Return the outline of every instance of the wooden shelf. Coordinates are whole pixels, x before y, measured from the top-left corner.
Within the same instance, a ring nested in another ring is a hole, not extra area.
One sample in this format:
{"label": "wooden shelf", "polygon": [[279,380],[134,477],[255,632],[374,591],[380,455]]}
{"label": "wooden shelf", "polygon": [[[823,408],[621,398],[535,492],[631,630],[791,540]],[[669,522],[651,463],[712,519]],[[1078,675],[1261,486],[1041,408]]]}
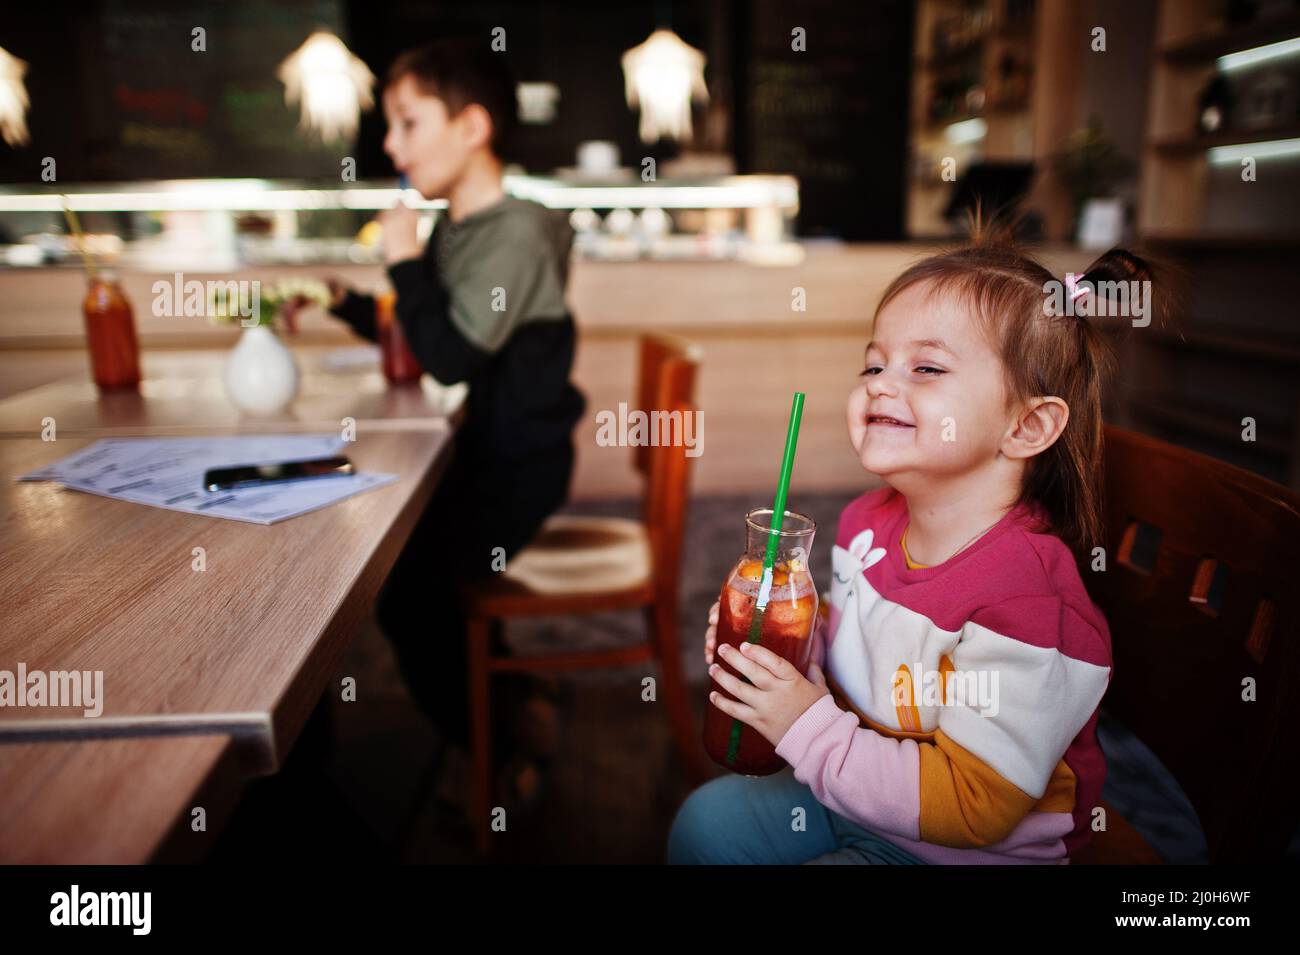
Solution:
{"label": "wooden shelf", "polygon": [[[909,135],[911,148],[928,160],[951,154],[959,156],[962,167],[979,162],[1030,161],[1045,165],[1058,142],[1068,134],[1066,112],[1047,114],[1042,104],[1073,96],[1086,54],[1061,38],[1082,30],[1082,16],[1065,0],[1024,4],[1008,0],[970,0],[971,15],[983,18],[981,34],[959,48],[937,52],[932,45],[936,25],[968,6],[965,0],[917,0],[911,59],[914,65]],[[944,189],[920,178],[906,179],[906,231],[909,236],[930,235],[943,230]],[[1062,186],[1043,176],[1035,187],[1049,234],[1063,238],[1071,231],[1069,201]],[[946,127],[976,119],[987,122],[986,135],[961,144],[949,144],[942,138]],[[951,87],[966,81],[983,87],[984,97],[980,110],[968,111],[965,92]],[[931,117],[930,106],[953,109],[950,115]],[[1009,57],[1015,68],[1004,76],[1000,63]]]}
{"label": "wooden shelf", "polygon": [[1289,13],[1282,16],[1198,37],[1168,46],[1161,51],[1162,57],[1171,64],[1184,65],[1202,65],[1225,55],[1294,38],[1300,36],[1300,13]]}
{"label": "wooden shelf", "polygon": [[[1292,318],[1287,289],[1300,248],[1300,227],[1290,214],[1288,177],[1265,177],[1244,196],[1234,192],[1208,161],[1207,150],[1238,145],[1247,156],[1253,144],[1300,138],[1300,122],[1293,117],[1267,128],[1234,128],[1202,135],[1196,125],[1199,102],[1217,58],[1300,36],[1300,11],[1240,26],[1206,32],[1226,10],[1225,0],[1159,0],[1141,172],[1136,244],[1182,262],[1191,287],[1183,312],[1170,327],[1145,329],[1126,340],[1124,418],[1136,427],[1177,443],[1217,448],[1222,457],[1295,488],[1300,488],[1300,330]],[[1241,441],[1241,419],[1248,415],[1259,423],[1256,442]],[[1227,381],[1251,392],[1235,395]]]}
{"label": "wooden shelf", "polygon": [[1256,144],[1300,138],[1300,121],[1291,116],[1267,128],[1234,128],[1210,134],[1201,134],[1196,120],[1207,77],[1214,73],[1216,57],[1300,36],[1300,11],[1208,34],[1207,26],[1220,20],[1226,5],[1224,0],[1158,0],[1157,31],[1148,98],[1146,140],[1142,154],[1137,222],[1139,233],[1188,234],[1216,228],[1216,222],[1255,223],[1259,231],[1292,232],[1283,195],[1288,187],[1286,177],[1263,177],[1250,196],[1242,196],[1235,215],[1225,213],[1225,181],[1209,166],[1207,150],[1241,145],[1245,154]]}
{"label": "wooden shelf", "polygon": [[1151,141],[1149,145],[1159,153],[1167,155],[1192,155],[1217,146],[1247,145],[1278,140],[1300,138],[1300,124],[1286,124],[1288,125],[1260,129],[1227,131],[1210,135],[1198,135],[1186,137],[1172,137]]}

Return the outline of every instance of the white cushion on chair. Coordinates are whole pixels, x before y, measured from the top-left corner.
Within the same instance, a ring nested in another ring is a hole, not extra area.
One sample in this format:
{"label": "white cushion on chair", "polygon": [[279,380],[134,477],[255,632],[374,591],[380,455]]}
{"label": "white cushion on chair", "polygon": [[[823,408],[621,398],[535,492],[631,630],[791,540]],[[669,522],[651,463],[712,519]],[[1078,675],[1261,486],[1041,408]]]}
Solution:
{"label": "white cushion on chair", "polygon": [[572,515],[556,515],[547,519],[535,539],[507,563],[503,576],[536,592],[544,594],[612,592],[636,587],[650,581],[652,568],[651,549],[646,529],[642,522],[620,518]]}

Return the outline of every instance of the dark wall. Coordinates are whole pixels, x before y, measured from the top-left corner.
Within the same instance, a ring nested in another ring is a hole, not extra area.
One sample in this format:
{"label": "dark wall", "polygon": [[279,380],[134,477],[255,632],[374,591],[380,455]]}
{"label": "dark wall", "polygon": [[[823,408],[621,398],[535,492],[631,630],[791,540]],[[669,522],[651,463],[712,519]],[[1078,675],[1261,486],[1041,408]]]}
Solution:
{"label": "dark wall", "polygon": [[[655,3],[617,3],[576,0],[549,3],[532,1],[475,3],[408,0],[387,5],[351,2],[348,25],[354,51],[370,64],[387,64],[402,50],[447,34],[482,36],[487,43],[495,26],[506,29],[508,62],[518,81],[550,81],[561,90],[556,119],[546,126],[520,125],[513,157],[530,171],[543,172],[576,163],[576,146],[584,140],[601,139],[618,142],[624,164],[637,166],[641,157],[668,158],[679,151],[675,143],[641,144],[637,135],[637,115],[626,104],[620,59],[622,52],[642,42],[658,24]],[[708,51],[713,19],[725,22],[721,5],[706,3],[659,5],[674,30],[690,45]],[[368,174],[392,175],[391,166],[382,152],[383,118],[377,113],[364,118],[358,161]]]}
{"label": "dark wall", "polygon": [[[398,52],[436,37],[457,34],[490,38],[494,26],[506,29],[508,61],[519,80],[549,80],[562,90],[556,120],[547,126],[522,126],[515,156],[531,172],[574,164],[577,143],[589,139],[613,139],[632,165],[642,156],[669,157],[679,152],[675,143],[641,145],[636,133],[637,116],[626,105],[619,55],[644,40],[658,23],[655,5],[569,0],[563,3],[402,0],[280,0],[276,4],[250,0],[103,0],[97,3],[54,5],[55,14],[32,7],[6,11],[0,23],[0,46],[28,63],[30,146],[14,150],[0,144],[0,182],[38,182],[42,157],[56,157],[59,181],[113,181],[152,178],[243,177],[339,177],[341,157],[355,156],[360,177],[391,176],[394,170],[382,150],[384,122],[380,108],[364,114],[357,143],[324,146],[297,135],[297,108],[287,107],[275,67],[318,26],[334,30],[379,77]],[[680,4],[676,11],[663,4],[659,12],[687,42],[706,50],[725,9],[719,4]],[[207,29],[207,52],[192,51],[190,30],[197,25]]]}
{"label": "dark wall", "polygon": [[[912,3],[902,0],[855,4],[826,0],[702,0],[693,3],[506,0],[391,0],[196,0],[102,0],[92,3],[7,8],[0,24],[0,45],[29,63],[31,146],[16,151],[0,145],[0,181],[37,184],[43,156],[55,156],[61,182],[207,177],[338,178],[342,157],[355,156],[361,178],[391,176],[393,168],[381,150],[385,124],[380,109],[364,114],[356,143],[326,145],[305,140],[296,131],[297,109],[287,107],[274,68],[318,26],[336,31],[380,78],[397,52],[447,33],[490,37],[493,27],[505,27],[509,62],[518,80],[549,80],[561,88],[556,120],[547,126],[520,126],[514,158],[530,171],[542,173],[574,164],[576,145],[587,139],[614,139],[626,165],[638,167],[641,157],[671,158],[682,150],[676,143],[641,144],[637,135],[637,116],[626,104],[619,56],[662,23],[709,57],[706,75],[713,103],[695,112],[696,146],[733,154],[740,172],[780,172],[798,175],[802,188],[801,233],[889,239],[901,234]],[[207,53],[190,50],[190,29],[207,28]],[[790,51],[791,27],[807,29],[807,52]]]}
{"label": "dark wall", "polygon": [[[744,171],[791,173],[800,179],[800,233],[806,235],[831,235],[853,240],[892,239],[902,235],[914,10],[910,0],[876,0],[870,3],[844,3],[839,0],[802,0],[797,6],[777,0],[758,0],[743,7],[748,19],[734,21],[739,102],[736,136],[738,162]],[[805,29],[806,50],[792,50],[792,29]]]}
{"label": "dark wall", "polygon": [[[703,110],[695,110],[695,132],[712,148],[732,153],[739,171],[796,174],[801,184],[800,234],[860,239],[895,239],[903,234],[907,128],[914,8],[911,0],[846,3],[841,0],[715,0],[693,3],[501,2],[471,5],[410,0],[376,15],[369,4],[353,3],[348,23],[354,49],[369,63],[387,63],[398,50],[446,32],[490,34],[493,25],[506,27],[510,62],[519,80],[549,80],[562,89],[558,114],[553,125],[521,127],[515,156],[528,170],[543,171],[574,164],[576,144],[589,138],[617,141],[625,164],[636,167],[644,155],[661,159],[677,155],[679,147],[673,143],[642,144],[637,137],[637,115],[626,106],[619,54],[642,41],[659,23],[669,23],[684,40],[709,56],[706,77],[712,100],[726,111],[723,130],[712,134]],[[381,149],[383,118],[374,114],[363,121],[361,167],[377,176],[391,172]],[[807,31],[806,51],[791,50],[791,29],[799,25]]]}
{"label": "dark wall", "polygon": [[[297,110],[285,106],[283,86],[274,75],[276,67],[318,25],[337,30],[341,19],[342,0],[283,0],[277,3],[150,0],[105,0],[95,3],[7,4],[0,19],[0,46],[28,64],[30,145],[14,150],[0,142],[0,181],[39,184],[43,158],[55,158],[59,182],[113,181],[158,178],[338,176],[340,150],[305,141],[296,132]],[[196,26],[206,30],[206,52],[192,50],[191,32]]]}

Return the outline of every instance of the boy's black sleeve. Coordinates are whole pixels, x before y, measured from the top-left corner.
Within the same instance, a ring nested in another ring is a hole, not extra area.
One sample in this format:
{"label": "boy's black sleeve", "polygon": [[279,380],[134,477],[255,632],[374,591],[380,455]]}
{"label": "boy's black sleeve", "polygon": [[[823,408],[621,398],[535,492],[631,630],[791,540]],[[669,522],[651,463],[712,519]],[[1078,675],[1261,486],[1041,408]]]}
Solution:
{"label": "boy's black sleeve", "polygon": [[423,259],[410,259],[391,265],[388,269],[389,279],[397,295],[395,310],[411,351],[424,369],[444,385],[456,384],[474,375],[491,357],[491,353],[472,342],[456,327],[450,317],[451,300],[448,291]]}
{"label": "boy's black sleeve", "polygon": [[375,310],[376,306],[375,297],[348,290],[344,299],[338,306],[330,309],[331,313],[342,319],[360,336],[374,342],[378,342],[378,331]]}

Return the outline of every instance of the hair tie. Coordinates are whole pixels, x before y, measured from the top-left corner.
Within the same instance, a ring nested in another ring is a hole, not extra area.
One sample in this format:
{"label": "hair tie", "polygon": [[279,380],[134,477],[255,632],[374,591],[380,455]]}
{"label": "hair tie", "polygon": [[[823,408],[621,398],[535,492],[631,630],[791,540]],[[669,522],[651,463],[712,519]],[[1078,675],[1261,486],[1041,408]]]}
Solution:
{"label": "hair tie", "polygon": [[1067,272],[1065,275],[1065,288],[1068,294],[1069,301],[1074,301],[1093,290],[1089,284],[1081,284],[1077,281],[1087,273],[1079,273]]}

